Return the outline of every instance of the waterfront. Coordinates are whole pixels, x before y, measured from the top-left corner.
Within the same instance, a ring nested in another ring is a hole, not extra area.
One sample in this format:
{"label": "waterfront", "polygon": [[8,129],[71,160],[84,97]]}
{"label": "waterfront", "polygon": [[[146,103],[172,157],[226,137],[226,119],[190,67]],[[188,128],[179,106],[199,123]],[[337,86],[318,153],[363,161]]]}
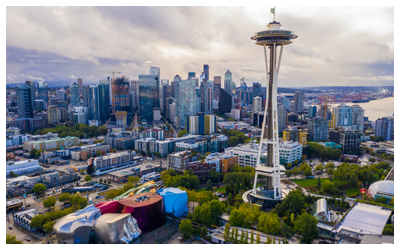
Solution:
{"label": "waterfront", "polygon": [[[367,116],[370,121],[374,121],[379,118],[387,116],[392,116],[394,112],[394,97],[387,97],[389,98],[385,98],[377,100],[373,100],[367,103],[346,103],[346,105],[350,106],[354,105],[358,105],[362,107],[365,110],[364,115],[366,118]],[[332,106],[336,106],[340,104],[332,104]]]}

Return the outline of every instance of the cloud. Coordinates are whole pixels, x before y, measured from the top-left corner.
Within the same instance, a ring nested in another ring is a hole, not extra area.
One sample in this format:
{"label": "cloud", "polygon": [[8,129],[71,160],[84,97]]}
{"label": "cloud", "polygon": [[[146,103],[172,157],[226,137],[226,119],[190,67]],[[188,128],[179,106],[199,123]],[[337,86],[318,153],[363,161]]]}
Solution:
{"label": "cloud", "polygon": [[[79,77],[91,83],[110,75],[96,71],[115,69],[124,75],[136,77],[141,74],[148,74],[151,65],[160,65],[162,79],[172,79],[177,74],[185,78],[190,70],[200,76],[204,64],[210,65],[210,77],[223,76],[228,67],[233,74],[234,81],[238,83],[240,78],[245,77],[249,83],[256,82],[266,84],[265,66],[262,46],[256,46],[250,38],[254,32],[264,30],[266,25],[272,18],[267,7],[58,7],[6,7],[6,17],[7,83],[14,81],[26,81],[18,75],[22,73],[46,78],[50,75],[56,80],[68,80]],[[366,83],[356,79],[369,73],[373,76],[389,76],[381,79],[390,79],[394,74],[394,7],[298,7],[286,6],[279,9],[277,16],[282,25],[282,29],[294,30],[298,37],[291,45],[285,46],[282,59],[279,86],[309,86],[342,84],[345,80],[350,84],[361,85]],[[17,58],[35,58],[34,62],[40,62],[40,71],[32,71],[32,65]],[[383,80],[383,84],[393,84],[392,80]],[[372,84],[374,80],[365,80]],[[88,75],[94,78],[84,78]]]}
{"label": "cloud", "polygon": [[375,76],[371,77],[353,76],[348,77],[344,76],[337,76],[338,79],[344,80],[348,80],[365,81],[394,81],[394,76]]}
{"label": "cloud", "polygon": [[29,66],[34,67],[39,67],[34,61],[30,60],[29,61]]}

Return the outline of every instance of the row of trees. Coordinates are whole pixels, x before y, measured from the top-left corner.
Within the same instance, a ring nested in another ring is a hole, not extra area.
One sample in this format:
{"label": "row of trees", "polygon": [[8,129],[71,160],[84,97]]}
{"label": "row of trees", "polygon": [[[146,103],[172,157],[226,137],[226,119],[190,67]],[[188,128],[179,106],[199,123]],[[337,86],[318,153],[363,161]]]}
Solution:
{"label": "row of trees", "polygon": [[67,136],[74,136],[79,137],[83,139],[85,133],[88,138],[107,134],[107,127],[105,126],[89,126],[85,124],[80,124],[79,123],[69,126],[61,125],[51,128],[47,128],[36,130],[34,134],[36,135],[40,134],[43,135],[49,133],[49,132],[54,133],[58,133],[59,137],[63,138]]}

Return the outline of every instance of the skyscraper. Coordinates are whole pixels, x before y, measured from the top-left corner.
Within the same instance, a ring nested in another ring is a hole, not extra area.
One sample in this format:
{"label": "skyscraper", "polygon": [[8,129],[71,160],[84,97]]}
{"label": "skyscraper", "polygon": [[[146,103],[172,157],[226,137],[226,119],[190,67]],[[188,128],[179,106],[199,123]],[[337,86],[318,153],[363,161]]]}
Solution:
{"label": "skyscraper", "polygon": [[163,96],[162,100],[161,107],[163,114],[168,114],[166,113],[167,105],[166,103],[168,98],[172,97],[172,86],[168,84],[164,84],[163,86],[162,84],[162,92]]}
{"label": "skyscraper", "polygon": [[153,107],[160,107],[159,90],[159,80],[158,75],[139,75],[139,111],[142,122],[144,119],[147,123],[151,124],[153,120]]}
{"label": "skyscraper", "polygon": [[218,110],[223,112],[225,113],[229,113],[234,107],[234,99],[233,95],[229,93],[223,89],[221,89],[220,92],[220,98],[218,108]]}
{"label": "skyscraper", "polygon": [[109,79],[99,80],[98,90],[99,94],[99,120],[103,123],[104,123],[109,119],[110,115],[110,104],[109,106],[110,101],[110,97],[109,93],[110,87]]}
{"label": "skyscraper", "polygon": [[260,94],[261,92],[261,84],[257,82],[254,82],[253,85],[252,89],[253,97],[254,98]]}
{"label": "skyscraper", "polygon": [[232,86],[232,74],[228,69],[226,73],[225,72],[224,87],[225,91],[231,94],[233,94],[232,88],[231,84]]}
{"label": "skyscraper", "polygon": [[32,108],[34,106],[34,102],[36,98],[35,95],[36,90],[35,86],[35,82],[33,81],[26,81],[26,85],[30,88],[31,92],[31,104]]}
{"label": "skyscraper", "polygon": [[209,65],[206,65],[206,63],[203,67],[203,73],[205,74],[205,78],[207,82],[209,79]]}
{"label": "skyscraper", "polygon": [[116,78],[114,83],[113,100],[113,112],[120,111],[126,111],[128,114],[131,110],[130,91],[130,85],[129,78],[122,76],[123,77],[118,77]]}
{"label": "skyscraper", "polygon": [[287,97],[283,96],[279,96],[278,99],[278,103],[280,103],[284,106],[287,111],[290,111],[290,102]]}
{"label": "skyscraper", "polygon": [[18,118],[33,118],[33,107],[31,99],[32,98],[31,91],[31,87],[28,85],[21,85],[17,87],[17,91],[16,93],[17,97],[18,111]]}
{"label": "skyscraper", "polygon": [[172,97],[176,98],[177,96],[177,91],[176,84],[181,81],[181,77],[178,75],[177,74],[174,78],[173,82],[171,83],[172,91]]}
{"label": "skyscraper", "polygon": [[83,88],[83,80],[80,78],[78,78],[77,81],[78,82],[79,94],[82,94]]}
{"label": "skyscraper", "polygon": [[56,95],[58,99],[59,97],[59,100],[63,102],[66,101],[66,91],[64,89],[60,89],[56,91]]}
{"label": "skyscraper", "polygon": [[287,111],[285,107],[281,104],[279,103],[277,104],[278,120],[278,132],[280,133],[285,129],[286,125],[286,119]]}
{"label": "skyscraper", "polygon": [[[255,200],[259,196],[263,197],[263,202],[267,201],[268,206],[282,198],[281,186],[280,179],[281,171],[279,151],[277,102],[277,83],[281,60],[284,45],[288,45],[292,43],[291,39],[298,38],[292,31],[282,30],[279,28],[282,26],[279,22],[275,21],[275,8],[273,8],[274,20],[267,25],[268,29],[264,31],[257,32],[251,39],[256,41],[256,44],[264,47],[264,57],[267,70],[266,75],[268,80],[267,93],[267,100],[264,114],[264,119],[255,172],[255,177],[252,196]],[[266,186],[257,188],[257,196],[256,193],[257,175],[262,175],[266,176]],[[260,160],[261,152],[265,142],[267,145],[267,160],[266,164],[260,164]],[[269,61],[267,58],[267,48],[269,51]],[[268,127],[266,123],[266,114],[268,117]]]}
{"label": "skyscraper", "polygon": [[44,100],[47,104],[48,100],[48,90],[47,83],[46,83],[42,81],[38,81],[38,99]]}
{"label": "skyscraper", "polygon": [[294,107],[294,111],[297,112],[301,112],[303,111],[304,103],[304,91],[295,91],[295,96]]}
{"label": "skyscraper", "polygon": [[207,114],[212,112],[213,108],[212,104],[213,102],[213,93],[212,95],[213,89],[213,81],[205,80],[207,81],[202,82],[201,85],[201,111]]}
{"label": "skyscraper", "polygon": [[308,117],[311,118],[315,117],[317,113],[317,106],[315,106],[311,105],[310,107],[309,105],[308,112]]}
{"label": "skyscraper", "polygon": [[139,81],[137,80],[133,80],[131,81],[130,90],[135,92],[135,97],[134,99],[135,103],[135,107],[138,107],[139,105]]}
{"label": "skyscraper", "polygon": [[221,82],[221,77],[219,76],[214,76],[213,94],[213,99],[219,101],[220,96]]}
{"label": "skyscraper", "polygon": [[160,86],[160,80],[161,82],[160,75],[160,68],[156,67],[151,67],[150,70],[150,75],[157,75],[158,79],[157,86]]}
{"label": "skyscraper", "polygon": [[80,104],[80,92],[78,84],[74,82],[70,86],[71,105],[72,106],[79,106]]}

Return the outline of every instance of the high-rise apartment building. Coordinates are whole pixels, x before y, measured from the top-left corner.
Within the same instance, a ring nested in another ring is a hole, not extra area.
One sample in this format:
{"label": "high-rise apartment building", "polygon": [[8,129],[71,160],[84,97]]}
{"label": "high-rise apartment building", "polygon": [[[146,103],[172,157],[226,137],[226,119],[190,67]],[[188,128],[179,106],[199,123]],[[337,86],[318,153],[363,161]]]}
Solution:
{"label": "high-rise apartment building", "polygon": [[377,119],[375,123],[375,136],[381,136],[383,137],[385,141],[394,140],[394,117],[392,116],[388,116],[390,117],[385,117]]}
{"label": "high-rise apartment building", "polygon": [[364,110],[358,105],[348,106],[344,103],[342,103],[338,106],[332,108],[332,115],[331,128],[341,128],[344,130],[352,131],[350,130],[356,130],[362,133],[363,129],[364,119]]}
{"label": "high-rise apartment building", "polygon": [[311,105],[310,107],[309,105],[308,112],[308,117],[311,118],[315,117],[317,114],[317,106],[315,106]]}
{"label": "high-rise apartment building", "polygon": [[181,81],[181,77],[178,75],[177,74],[174,78],[173,82],[171,82],[172,92],[172,97],[175,98],[176,98],[177,92],[176,84]]}
{"label": "high-rise apartment building", "polygon": [[259,95],[262,91],[261,90],[261,84],[257,82],[254,82],[253,85],[252,90],[253,98],[254,98]]}
{"label": "high-rise apartment building", "polygon": [[277,98],[277,102],[283,105],[287,111],[290,111],[290,102],[288,98],[284,96],[280,96]]}
{"label": "high-rise apartment building", "polygon": [[217,129],[216,115],[204,115],[204,113],[200,114],[195,116],[187,116],[186,119],[186,130],[187,130],[189,134],[200,135],[208,135],[216,133]]}
{"label": "high-rise apartment building", "polygon": [[330,131],[329,132],[329,140],[334,143],[339,144],[342,146],[343,154],[356,154],[360,149],[360,138],[361,134],[360,132],[355,130],[351,131],[346,131],[342,129],[334,129]]}
{"label": "high-rise apartment building", "polygon": [[277,104],[278,122],[278,132],[281,133],[285,129],[286,125],[286,119],[287,111],[283,104]]}
{"label": "high-rise apartment building", "polygon": [[70,86],[70,92],[71,102],[71,106],[79,106],[80,104],[80,92],[78,84],[74,82]]}
{"label": "high-rise apartment building", "polygon": [[262,111],[262,98],[258,96],[257,96],[253,98],[253,112],[258,112]]}
{"label": "high-rise apartment building", "polygon": [[295,91],[295,96],[294,107],[294,111],[297,112],[301,112],[303,111],[304,103],[304,91]]}
{"label": "high-rise apartment building", "polygon": [[197,106],[196,103],[196,81],[194,80],[182,80],[179,82],[175,85],[177,92],[177,97],[175,98],[176,106],[176,115],[178,116],[179,120],[179,126],[185,127],[186,116],[196,115]]}
{"label": "high-rise apartment building", "polygon": [[311,141],[323,141],[328,140],[328,120],[318,116],[314,118],[309,120],[308,123],[308,133]]}
{"label": "high-rise apartment building", "polygon": [[159,75],[139,75],[139,111],[142,122],[144,120],[148,123],[152,123],[153,119],[153,111],[154,107],[160,107],[159,90]]}
{"label": "high-rise apartment building", "polygon": [[33,118],[33,105],[31,99],[32,98],[31,91],[31,87],[28,85],[21,85],[17,87],[16,96],[17,94],[18,114],[18,118]]}

